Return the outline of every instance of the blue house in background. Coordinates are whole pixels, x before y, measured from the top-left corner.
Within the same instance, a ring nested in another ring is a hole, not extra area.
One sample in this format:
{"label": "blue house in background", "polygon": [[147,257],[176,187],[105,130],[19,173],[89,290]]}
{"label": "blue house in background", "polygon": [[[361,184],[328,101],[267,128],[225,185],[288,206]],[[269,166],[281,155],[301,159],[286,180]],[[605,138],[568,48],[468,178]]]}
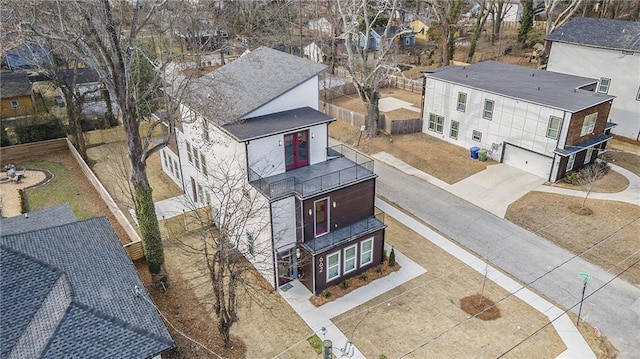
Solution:
{"label": "blue house in background", "polygon": [[33,43],[23,43],[23,44],[16,46],[5,51],[5,55],[2,61],[2,66],[11,70],[20,69],[26,69],[47,67],[53,65],[53,58],[49,49],[48,49],[42,45]]}
{"label": "blue house in background", "polygon": [[[368,50],[376,51],[380,50],[383,41],[391,42],[398,36],[403,46],[406,47],[414,46],[415,42],[416,32],[410,29],[401,29],[392,25],[388,30],[387,36],[384,38],[385,27],[379,27],[370,30],[370,38],[368,46]],[[366,37],[365,34],[361,32],[360,35],[360,47],[364,49]]]}

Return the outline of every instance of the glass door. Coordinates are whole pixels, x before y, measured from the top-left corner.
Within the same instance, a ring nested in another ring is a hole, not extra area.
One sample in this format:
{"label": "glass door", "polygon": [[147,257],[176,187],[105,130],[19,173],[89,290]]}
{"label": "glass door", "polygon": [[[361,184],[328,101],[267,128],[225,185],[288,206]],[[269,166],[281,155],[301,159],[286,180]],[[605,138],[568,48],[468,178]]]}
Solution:
{"label": "glass door", "polygon": [[284,136],[285,154],[285,164],[286,170],[290,170],[296,168],[308,165],[309,161],[308,156],[309,149],[308,144],[308,130],[304,130],[296,133],[287,134]]}

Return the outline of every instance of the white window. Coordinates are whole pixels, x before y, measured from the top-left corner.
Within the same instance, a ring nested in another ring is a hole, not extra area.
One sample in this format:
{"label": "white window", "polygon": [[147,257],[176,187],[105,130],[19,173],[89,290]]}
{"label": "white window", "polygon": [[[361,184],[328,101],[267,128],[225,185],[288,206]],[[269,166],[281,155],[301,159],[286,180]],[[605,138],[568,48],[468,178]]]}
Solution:
{"label": "white window", "polygon": [[209,191],[205,191],[205,195],[206,203],[209,204],[211,203],[211,193]]}
{"label": "white window", "polygon": [[199,201],[203,201],[204,199],[204,191],[202,186],[199,182],[197,185],[198,197]]}
{"label": "white window", "polygon": [[557,139],[560,127],[561,120],[559,117],[551,116],[550,117],[548,125],[546,137],[553,139]]}
{"label": "white window", "polygon": [[198,170],[200,167],[200,159],[198,151],[194,145],[193,150],[194,165]]}
{"label": "white window", "polygon": [[208,175],[208,173],[206,161],[205,157],[203,153],[200,153],[201,169],[203,176],[207,177]]}
{"label": "white window", "polygon": [[591,160],[593,153],[593,147],[591,147],[587,149],[584,160],[584,164],[588,164]]}
{"label": "white window", "polygon": [[458,138],[459,126],[459,122],[457,121],[451,121],[450,129],[450,133],[449,136],[454,139],[456,139]]}
{"label": "white window", "polygon": [[19,109],[19,102],[16,100],[12,100],[10,103],[12,109]]}
{"label": "white window", "polygon": [[597,92],[606,94],[608,92],[610,85],[611,79],[605,78],[601,78],[599,83]]}
{"label": "white window", "polygon": [[192,149],[192,147],[190,143],[188,142],[186,142],[186,147],[187,151],[188,161],[189,163],[193,164]]}
{"label": "white window", "polygon": [[484,108],[483,113],[483,118],[491,121],[494,108],[494,101],[490,100],[485,100]]}
{"label": "white window", "polygon": [[428,129],[435,132],[442,134],[443,133],[444,117],[433,114],[430,113],[429,118]]}
{"label": "white window", "polygon": [[177,161],[173,160],[173,168],[175,176],[179,179],[181,178],[180,175],[180,170],[179,172]]}
{"label": "white window", "polygon": [[165,168],[169,168],[170,170],[170,166],[168,165],[166,152],[165,151],[161,151],[162,155],[161,157],[162,159],[162,163]]}
{"label": "white window", "polygon": [[477,142],[481,142],[482,138],[482,133],[480,131],[474,130],[473,131],[472,136],[472,140]]}
{"label": "white window", "polygon": [[344,249],[344,272],[345,274],[350,272],[356,269],[356,251],[357,245],[353,245]]}
{"label": "white window", "polygon": [[457,109],[458,111],[465,112],[466,107],[467,95],[466,93],[460,92],[458,94]]}
{"label": "white window", "polygon": [[597,118],[598,113],[596,112],[585,116],[581,133],[581,136],[585,136],[584,135],[593,133],[595,126]]}
{"label": "white window", "polygon": [[328,282],[340,276],[340,252],[336,252],[329,255],[327,255],[327,282]]}
{"label": "white window", "polygon": [[573,154],[569,156],[566,170],[567,172],[573,170],[575,159],[575,154]]}
{"label": "white window", "polygon": [[636,101],[640,101],[640,88],[639,86],[638,91],[636,97]]}
{"label": "white window", "polygon": [[367,264],[372,263],[373,259],[372,255],[373,245],[373,238],[370,238],[360,243],[360,267],[361,267]]}

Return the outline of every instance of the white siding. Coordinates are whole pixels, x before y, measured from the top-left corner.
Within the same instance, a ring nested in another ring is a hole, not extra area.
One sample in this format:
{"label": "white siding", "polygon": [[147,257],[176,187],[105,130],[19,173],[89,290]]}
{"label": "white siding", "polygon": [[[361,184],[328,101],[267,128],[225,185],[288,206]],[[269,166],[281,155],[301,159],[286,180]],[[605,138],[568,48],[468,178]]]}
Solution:
{"label": "white siding", "polygon": [[640,101],[636,100],[640,86],[640,52],[629,53],[625,54],[618,50],[610,50],[563,43],[553,42],[546,70],[599,79],[604,77],[612,80],[607,94],[615,96],[609,118],[613,122],[619,125],[611,131],[619,135],[635,139],[640,131],[640,121],[637,116],[640,112]]}
{"label": "white siding", "polygon": [[250,118],[303,107],[310,107],[317,110],[319,104],[318,77],[314,75],[314,77],[293,88],[284,94],[274,99],[268,103],[244,116],[246,118]]}
{"label": "white siding", "polygon": [[[468,148],[474,146],[490,149],[494,146],[491,155],[494,159],[500,160],[502,142],[508,142],[520,147],[548,156],[553,156],[553,151],[557,145],[557,140],[546,137],[547,128],[550,116],[564,118],[564,111],[549,108],[519,100],[429,78],[426,85],[423,132],[463,147]],[[428,129],[430,112],[444,117],[444,124],[443,133],[439,134]],[[494,101],[493,115],[491,120],[483,119],[483,113],[485,100]],[[458,92],[463,92],[467,94],[467,99],[465,112],[457,111]],[[451,121],[459,121],[458,139],[454,139],[449,136]],[[472,140],[473,130],[482,132],[482,140],[478,142]]]}
{"label": "white siding", "polygon": [[296,235],[295,198],[292,196],[273,203],[271,205],[273,229],[274,243],[275,250],[279,252],[285,249],[289,249],[295,246],[296,240]]}

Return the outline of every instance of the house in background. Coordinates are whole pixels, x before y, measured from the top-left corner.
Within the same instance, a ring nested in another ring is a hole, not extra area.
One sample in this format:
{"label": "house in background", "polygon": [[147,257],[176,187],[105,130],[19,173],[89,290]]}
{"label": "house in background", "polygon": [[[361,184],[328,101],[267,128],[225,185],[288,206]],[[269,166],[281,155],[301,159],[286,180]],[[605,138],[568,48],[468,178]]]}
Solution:
{"label": "house in background", "polygon": [[77,221],[69,205],[63,205],[20,216],[0,219],[2,234],[0,238],[0,311],[2,322],[0,358],[64,358],[75,357],[98,358],[159,358],[162,353],[174,347],[174,342],[138,276],[135,269],[107,219],[103,217]]}
{"label": "house in background", "polygon": [[597,18],[574,18],[548,35],[547,39],[551,44],[547,66],[547,70],[580,76],[592,77],[599,80],[596,92],[604,94],[609,94],[617,97],[609,115],[618,125],[612,132],[618,135],[638,140],[640,132],[640,23],[635,21],[628,21]]}
{"label": "house in background", "polygon": [[608,121],[614,96],[595,92],[599,80],[589,78],[557,73],[491,61],[458,67],[450,66],[425,74],[424,124],[423,132],[461,146],[469,148],[474,146],[487,148],[492,158],[554,182],[564,177],[567,172],[577,170],[595,161],[599,150],[612,137],[608,132],[616,125]]}
{"label": "house in background", "polygon": [[[345,146],[329,147],[328,142],[328,124],[334,120],[319,111],[319,75],[325,70],[325,66],[271,49],[261,47],[195,81],[188,89],[191,95],[180,103],[182,120],[176,128],[176,143],[162,149],[163,168],[183,189],[195,204],[211,206],[216,224],[225,224],[242,217],[241,223],[246,224],[246,234],[240,233],[235,244],[273,287],[277,288],[297,278],[312,292],[316,293],[347,278],[353,277],[382,262],[385,224],[375,214],[374,204],[376,176],[373,171],[373,160]],[[229,201],[232,196],[243,209],[229,209]],[[181,167],[175,172],[175,163]]]}
{"label": "house in background", "polygon": [[420,20],[416,19],[416,20],[410,22],[408,25],[413,31],[415,34],[415,38],[418,40],[424,41],[428,41],[429,39],[428,30],[429,32],[429,27],[425,23]]}
{"label": "house in background", "polygon": [[329,52],[326,45],[320,40],[317,40],[312,42],[308,45],[303,48],[303,53],[304,57],[313,61],[317,63],[325,63],[327,59],[327,53]]}
{"label": "house in background", "polygon": [[33,115],[36,113],[32,86],[27,73],[23,71],[15,72],[0,72],[0,92],[1,100],[0,115],[3,119]]}
{"label": "house in background", "polygon": [[31,69],[38,70],[44,68],[50,68],[54,63],[51,51],[41,44],[25,42],[19,45],[3,50],[2,67],[13,71],[23,69]]}
{"label": "house in background", "polygon": [[[104,87],[97,72],[90,68],[79,68],[77,69],[68,69],[58,70],[55,75],[57,83],[66,85],[68,87],[73,87],[77,96],[82,96],[83,100],[82,113],[87,116],[100,116],[105,114],[107,110],[107,106],[102,93]],[[58,96],[63,100],[65,105],[67,105],[65,95],[59,86],[57,89]]]}
{"label": "house in background", "polygon": [[[398,38],[400,43],[405,47],[415,46],[416,33],[411,29],[401,29],[394,26],[390,26],[386,34],[385,33],[386,27],[381,27],[375,28],[370,30],[369,35],[368,49],[372,51],[379,51],[382,47],[387,45],[394,41]],[[359,47],[364,48],[366,44],[366,35],[360,32]]]}
{"label": "house in background", "polygon": [[312,36],[320,36],[327,37],[333,35],[333,27],[330,21],[323,17],[318,19],[310,20],[308,24],[308,30]]}

